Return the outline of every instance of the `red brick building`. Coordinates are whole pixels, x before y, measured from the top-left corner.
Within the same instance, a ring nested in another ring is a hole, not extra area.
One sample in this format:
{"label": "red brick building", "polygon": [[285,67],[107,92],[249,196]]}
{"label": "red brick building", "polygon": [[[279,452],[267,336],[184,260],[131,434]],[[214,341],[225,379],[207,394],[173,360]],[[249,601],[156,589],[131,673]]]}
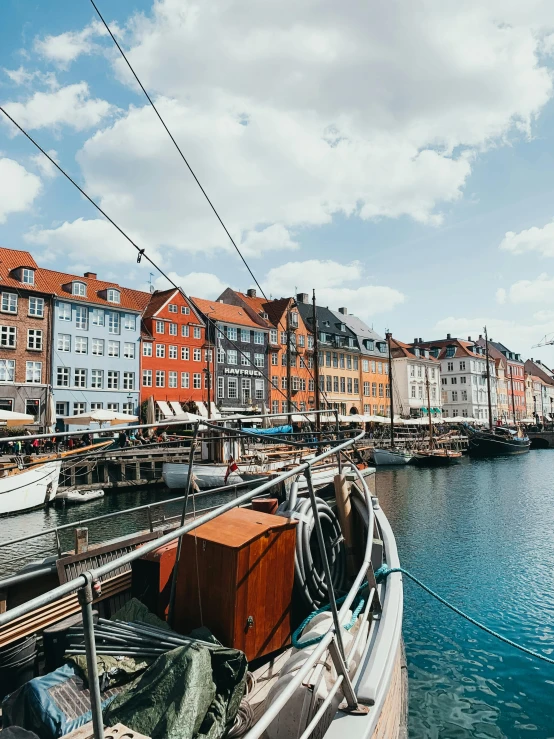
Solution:
{"label": "red brick building", "polygon": [[190,401],[208,401],[208,370],[213,384],[213,359],[212,350],[207,341],[205,323],[197,309],[178,288],[153,293],[142,317],[141,348],[141,403],[153,397],[156,402],[158,415],[169,417],[172,412],[179,412],[181,404]]}

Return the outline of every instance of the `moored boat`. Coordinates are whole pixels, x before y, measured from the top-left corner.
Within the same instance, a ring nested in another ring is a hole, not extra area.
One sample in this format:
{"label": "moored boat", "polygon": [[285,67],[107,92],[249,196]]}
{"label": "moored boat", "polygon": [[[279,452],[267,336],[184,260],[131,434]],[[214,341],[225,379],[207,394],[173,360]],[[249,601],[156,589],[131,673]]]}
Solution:
{"label": "moored boat", "polygon": [[84,489],[82,490],[66,490],[57,494],[53,501],[55,505],[77,505],[86,503],[103,498],[104,496],[104,491],[99,489],[97,490],[88,490]]}
{"label": "moored boat", "polygon": [[8,515],[22,512],[45,506],[55,497],[57,491],[62,460],[54,459],[41,464],[37,464],[28,468],[20,469],[13,464],[0,470],[0,515]]}
{"label": "moored boat", "polygon": [[389,448],[377,448],[377,447],[372,450],[372,461],[376,466],[395,465],[404,465],[409,463],[412,459],[413,455],[412,453],[397,447]]}
{"label": "moored boat", "polygon": [[449,449],[439,449],[433,448],[428,450],[421,449],[414,452],[412,463],[418,466],[445,466],[458,463],[462,457],[462,452]]}
{"label": "moored boat", "polygon": [[487,430],[477,430],[470,426],[465,426],[466,431],[469,439],[469,454],[473,456],[494,456],[513,455],[525,453],[530,450],[530,440],[520,429],[516,432],[515,430],[504,427],[498,427]]}

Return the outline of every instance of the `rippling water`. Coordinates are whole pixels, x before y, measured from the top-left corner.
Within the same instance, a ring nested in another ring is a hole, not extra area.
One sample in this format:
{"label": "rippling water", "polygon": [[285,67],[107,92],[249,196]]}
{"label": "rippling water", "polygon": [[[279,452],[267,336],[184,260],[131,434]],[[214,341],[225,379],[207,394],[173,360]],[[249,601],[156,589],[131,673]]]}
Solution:
{"label": "rippling water", "polygon": [[[455,468],[426,470],[411,467],[378,472],[376,484],[378,496],[396,534],[401,564],[454,604],[506,636],[545,655],[554,656],[554,451],[538,450],[519,457],[488,460],[465,460]],[[404,629],[410,679],[410,737],[464,739],[471,737],[554,737],[554,666],[539,662],[492,638],[441,605],[406,579]]]}

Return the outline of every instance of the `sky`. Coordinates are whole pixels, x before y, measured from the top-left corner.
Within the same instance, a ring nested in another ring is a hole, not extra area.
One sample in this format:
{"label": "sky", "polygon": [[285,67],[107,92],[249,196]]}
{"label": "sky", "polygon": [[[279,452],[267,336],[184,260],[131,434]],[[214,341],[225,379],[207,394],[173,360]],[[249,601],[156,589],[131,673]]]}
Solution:
{"label": "sky", "polygon": [[[277,297],[315,290],[319,304],[357,314],[382,334],[388,329],[401,340],[478,337],[486,324],[491,338],[524,355],[554,365],[554,346],[535,347],[546,336],[554,339],[554,6],[550,0],[372,0],[287,0],[190,2],[186,0],[98,0],[98,5],[267,295]],[[254,283],[87,0],[3,0],[0,34],[0,104],[188,294],[214,299],[228,286],[245,291]],[[102,278],[140,289],[169,286],[144,260],[138,265],[133,248],[5,118],[0,121],[0,245],[31,251],[40,265],[77,273],[90,269]]]}

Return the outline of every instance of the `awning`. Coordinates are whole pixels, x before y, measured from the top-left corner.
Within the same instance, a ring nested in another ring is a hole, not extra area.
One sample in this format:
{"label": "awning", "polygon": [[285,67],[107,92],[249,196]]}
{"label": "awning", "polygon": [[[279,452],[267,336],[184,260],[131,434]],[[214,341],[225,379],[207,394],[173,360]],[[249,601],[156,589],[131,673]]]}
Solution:
{"label": "awning", "polygon": [[173,418],[174,414],[167,402],[157,400],[156,402],[162,413],[164,417],[165,418],[170,419],[168,418]]}
{"label": "awning", "polygon": [[198,409],[198,414],[204,418],[208,418],[208,414],[207,409],[204,403],[200,401],[196,401],[197,411]]}
{"label": "awning", "polygon": [[169,404],[172,410],[175,415],[181,415],[183,412],[181,405],[178,401],[170,401]]}

